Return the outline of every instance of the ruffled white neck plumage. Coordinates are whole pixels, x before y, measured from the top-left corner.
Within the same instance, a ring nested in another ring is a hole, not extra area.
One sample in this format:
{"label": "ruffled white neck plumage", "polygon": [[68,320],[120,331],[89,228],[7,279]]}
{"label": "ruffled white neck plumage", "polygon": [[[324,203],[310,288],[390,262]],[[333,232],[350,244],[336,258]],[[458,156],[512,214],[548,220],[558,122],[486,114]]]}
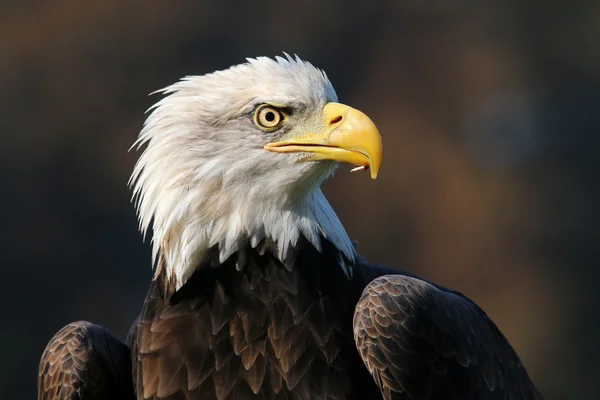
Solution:
{"label": "ruffled white neck plumage", "polygon": [[[321,240],[326,239],[336,247],[343,256],[339,260],[340,266],[347,276],[351,276],[355,253],[352,243],[342,225],[321,191],[319,188],[304,201],[295,206],[287,208],[274,208],[266,203],[256,202],[251,199],[252,195],[247,193],[237,193],[227,199],[220,198],[209,195],[199,199],[198,193],[186,195],[180,192],[181,198],[165,202],[164,207],[160,206],[155,210],[153,226],[153,256],[159,268],[164,268],[168,281],[174,282],[176,291],[188,280],[210,250],[216,246],[221,264],[249,243],[255,249],[265,238],[270,238],[276,245],[277,252],[276,257],[285,262],[288,255],[298,243],[301,235],[318,250],[322,250]],[[174,209],[169,209],[169,205],[175,205]]]}

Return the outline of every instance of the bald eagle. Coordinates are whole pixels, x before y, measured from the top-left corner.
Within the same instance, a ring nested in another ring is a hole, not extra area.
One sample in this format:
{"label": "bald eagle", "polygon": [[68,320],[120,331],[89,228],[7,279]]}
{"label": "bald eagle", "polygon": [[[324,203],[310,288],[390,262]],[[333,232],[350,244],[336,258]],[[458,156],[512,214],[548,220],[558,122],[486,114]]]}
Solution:
{"label": "bald eagle", "polygon": [[140,314],[124,343],[102,327],[84,321],[67,325],[51,339],[39,365],[38,399],[449,399],[541,399],[510,343],[480,308],[463,295],[406,273],[370,264],[357,254],[354,244],[319,187],[341,163],[350,164],[376,178],[382,159],[382,142],[376,126],[364,113],[338,102],[336,92],[324,72],[309,63],[286,55],[286,57],[248,59],[247,63],[202,76],[190,76],[161,91],[165,96],[152,108],[135,146],[145,146],[130,179],[143,235],[151,228],[155,271]]}

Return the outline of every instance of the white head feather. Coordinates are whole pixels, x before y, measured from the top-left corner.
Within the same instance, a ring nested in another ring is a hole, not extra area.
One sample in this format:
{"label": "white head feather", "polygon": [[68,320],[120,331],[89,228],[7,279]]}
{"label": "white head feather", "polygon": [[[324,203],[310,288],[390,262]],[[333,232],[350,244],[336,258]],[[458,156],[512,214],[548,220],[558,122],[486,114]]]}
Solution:
{"label": "white head feather", "polygon": [[279,134],[263,132],[252,123],[252,113],[257,105],[266,102],[300,107],[297,122],[304,129],[323,129],[322,109],[327,102],[337,101],[337,95],[325,74],[307,62],[287,57],[248,59],[248,63],[202,76],[190,76],[160,91],[167,96],[154,105],[134,146],[148,145],[135,166],[130,182],[134,189],[141,231],[145,234],[152,223],[153,233],[153,262],[159,260],[160,268],[166,268],[167,279],[174,281],[177,290],[187,281],[210,249],[218,245],[220,262],[224,261],[248,242],[255,248],[265,237],[270,237],[277,245],[279,259],[284,261],[290,247],[294,246],[302,235],[317,248],[321,249],[321,235],[337,247],[348,260],[355,261],[354,248],[340,221],[320,190],[321,182],[332,174],[337,164],[331,161],[297,162],[301,155],[275,153],[264,150],[263,146]]}

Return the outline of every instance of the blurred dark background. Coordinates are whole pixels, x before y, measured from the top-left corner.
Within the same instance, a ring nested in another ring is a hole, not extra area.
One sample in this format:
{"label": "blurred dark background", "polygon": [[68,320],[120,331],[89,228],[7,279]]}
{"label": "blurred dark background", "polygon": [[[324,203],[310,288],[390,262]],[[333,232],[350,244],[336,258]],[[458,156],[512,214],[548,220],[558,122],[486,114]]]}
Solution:
{"label": "blurred dark background", "polygon": [[600,114],[600,3],[596,1],[410,1],[200,2],[158,2],[98,0],[0,2],[0,157],[2,288],[0,391],[2,398],[34,398],[38,360],[50,337],[65,323],[83,318],[104,325],[123,338],[139,310],[151,275],[150,247],[142,242],[126,181],[139,154],[127,152],[144,122],[144,111],[159,98],[146,95],[188,74],[202,74],[241,62],[248,56],[296,53],[326,70],[342,101],[365,111],[378,125],[384,139],[384,164],[376,182],[342,168],[335,179],[325,184],[325,192],[366,258],[411,271],[467,294],[485,309],[511,341],[547,399],[600,399],[600,353],[599,230]]}

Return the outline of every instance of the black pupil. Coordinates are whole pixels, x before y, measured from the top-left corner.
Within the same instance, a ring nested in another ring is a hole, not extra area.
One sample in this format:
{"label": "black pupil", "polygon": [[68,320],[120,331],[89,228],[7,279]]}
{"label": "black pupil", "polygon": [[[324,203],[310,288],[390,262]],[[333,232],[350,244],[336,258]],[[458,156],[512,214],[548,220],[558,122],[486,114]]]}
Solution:
{"label": "black pupil", "polygon": [[270,111],[266,113],[265,116],[266,121],[271,122],[273,122],[275,119],[275,113]]}

